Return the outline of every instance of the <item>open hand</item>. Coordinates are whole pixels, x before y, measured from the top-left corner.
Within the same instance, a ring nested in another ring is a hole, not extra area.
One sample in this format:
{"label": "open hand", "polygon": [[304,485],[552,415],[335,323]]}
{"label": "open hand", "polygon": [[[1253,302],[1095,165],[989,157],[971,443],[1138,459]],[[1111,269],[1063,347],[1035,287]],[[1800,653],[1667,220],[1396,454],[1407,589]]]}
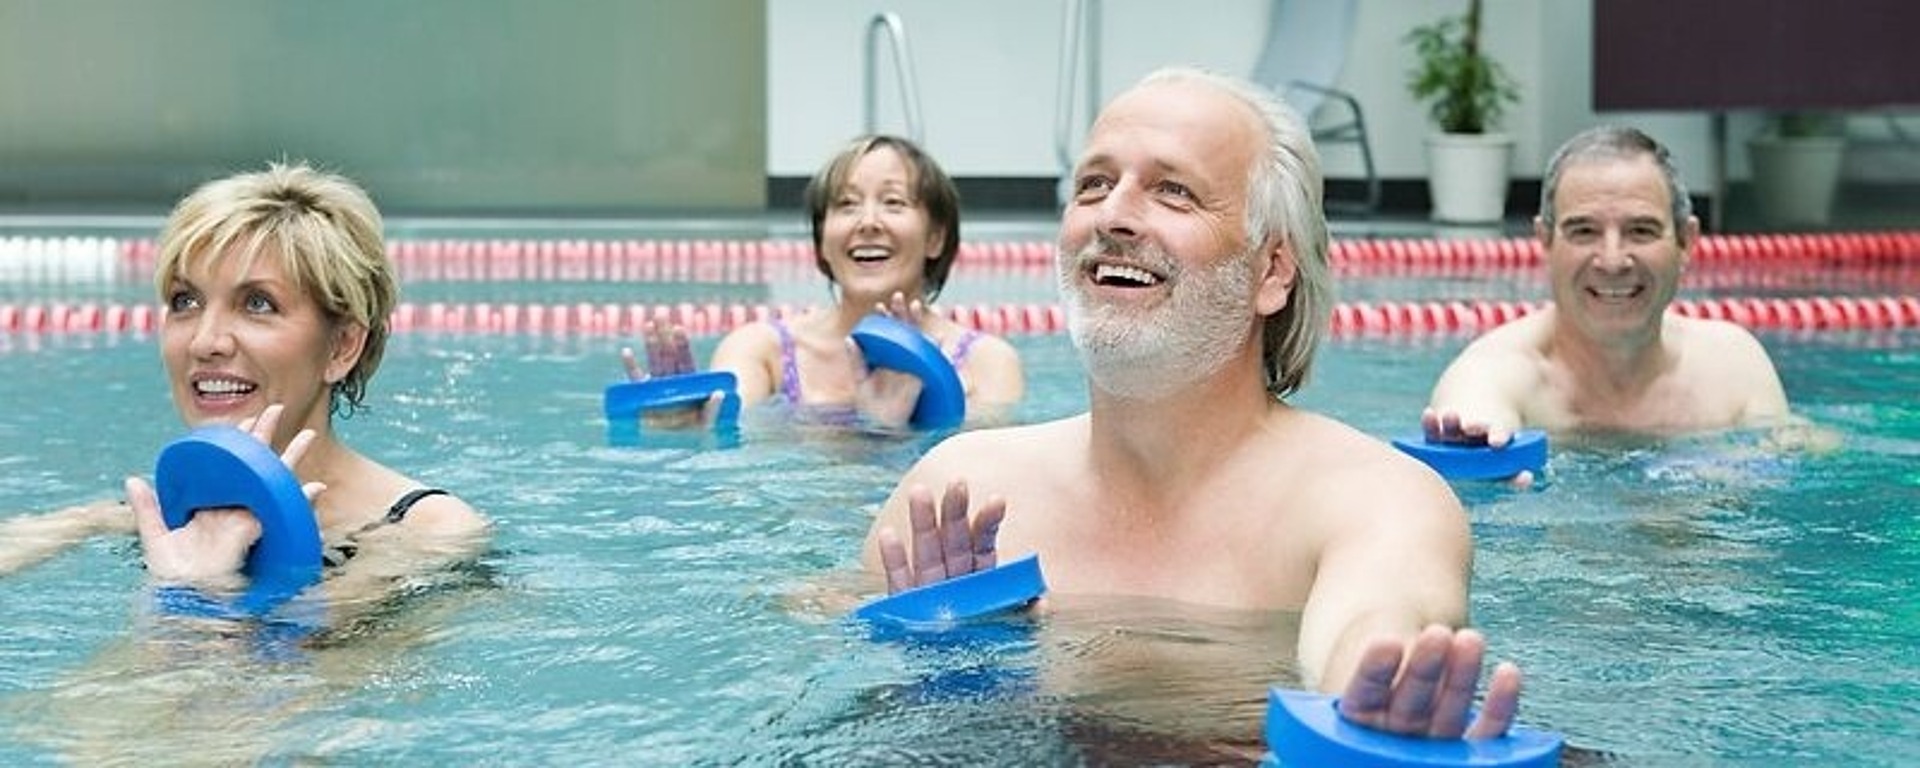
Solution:
{"label": "open hand", "polygon": [[[1512,441],[1516,427],[1511,425],[1494,424],[1487,420],[1469,418],[1451,410],[1438,410],[1430,407],[1423,410],[1421,420],[1424,437],[1429,442],[1476,446],[1485,446],[1496,449],[1505,447]],[[1536,477],[1531,470],[1524,470],[1506,480],[1509,485],[1522,490],[1532,487]]]}
{"label": "open hand", "polygon": [[1469,715],[1485,651],[1485,639],[1472,629],[1454,630],[1434,624],[1409,641],[1386,638],[1373,640],[1363,652],[1357,668],[1339,702],[1340,714],[1346,719],[1371,728],[1402,735],[1440,739],[1483,739],[1504,736],[1517,713],[1522,677],[1518,667],[1506,662],[1495,667],[1480,714],[1469,723]]}
{"label": "open hand", "polygon": [[1451,410],[1437,410],[1430,407],[1422,411],[1421,421],[1424,434],[1428,441],[1472,445],[1484,445],[1497,448],[1507,445],[1512,439],[1514,428],[1508,425],[1496,425],[1482,419],[1472,418]]}
{"label": "open hand", "polygon": [[876,303],[874,308],[877,313],[888,316],[919,328],[929,312],[929,307],[919,299],[908,300],[903,292],[895,291],[889,301]]}
{"label": "open hand", "polygon": [[991,568],[997,564],[997,531],[1005,515],[1006,501],[998,496],[991,497],[969,516],[969,491],[964,481],[954,481],[948,485],[937,512],[930,491],[923,486],[915,485],[907,491],[911,534],[911,554],[895,529],[883,528],[878,533],[878,547],[890,594]]}
{"label": "open hand", "polygon": [[[643,336],[647,365],[643,369],[631,347],[622,347],[621,352],[622,362],[630,381],[643,381],[657,377],[665,377],[694,372],[695,364],[689,338],[682,327],[657,319],[649,321]],[[702,404],[696,403],[680,408],[663,408],[649,409],[642,412],[641,421],[645,428],[653,430],[695,429],[704,425],[706,419]]]}
{"label": "open hand", "polygon": [[640,381],[653,377],[662,377],[693,372],[695,367],[689,338],[682,327],[656,319],[649,321],[642,337],[648,364],[643,368],[637,359],[631,347],[622,347],[621,355],[629,380]]}

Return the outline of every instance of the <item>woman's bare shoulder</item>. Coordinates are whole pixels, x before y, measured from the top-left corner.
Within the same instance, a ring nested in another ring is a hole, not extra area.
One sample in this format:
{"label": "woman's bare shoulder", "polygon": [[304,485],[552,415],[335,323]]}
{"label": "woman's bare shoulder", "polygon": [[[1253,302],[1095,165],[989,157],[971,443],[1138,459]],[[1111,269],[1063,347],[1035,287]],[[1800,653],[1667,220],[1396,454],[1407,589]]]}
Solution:
{"label": "woman's bare shoulder", "polygon": [[[354,487],[338,489],[344,502],[357,506],[372,506],[390,515],[397,509],[402,509],[399,528],[412,533],[458,535],[484,532],[491,527],[488,519],[455,492],[438,485],[416,479],[362,455],[359,481]],[[316,502],[325,503],[324,495],[336,492],[329,487]]]}
{"label": "woman's bare shoulder", "polygon": [[730,350],[758,355],[766,354],[770,350],[777,350],[780,338],[771,323],[765,320],[755,320],[739,326],[726,334],[720,341],[716,355]]}
{"label": "woman's bare shoulder", "polygon": [[422,497],[415,504],[405,520],[421,530],[438,534],[472,534],[484,532],[491,528],[491,521],[461,497],[449,492]]}

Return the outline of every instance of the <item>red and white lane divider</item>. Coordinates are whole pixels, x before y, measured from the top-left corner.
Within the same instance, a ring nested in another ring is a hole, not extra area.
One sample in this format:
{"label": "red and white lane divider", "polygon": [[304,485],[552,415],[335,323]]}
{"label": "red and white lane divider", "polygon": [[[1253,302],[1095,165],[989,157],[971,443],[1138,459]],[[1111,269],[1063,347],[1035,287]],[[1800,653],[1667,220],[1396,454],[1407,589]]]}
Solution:
{"label": "red and white lane divider", "polygon": [[54,284],[111,282],[120,279],[125,250],[121,241],[113,238],[93,237],[0,237],[0,283]]}
{"label": "red and white lane divider", "polygon": [[[717,335],[776,314],[789,316],[811,307],[787,305],[700,303],[644,304],[433,303],[403,303],[389,319],[395,333],[603,335],[635,336],[655,320],[679,326],[695,336]],[[1751,328],[1830,331],[1920,328],[1920,295],[1867,297],[1825,296],[1782,298],[1748,298],[1678,299],[1669,310],[1684,316],[1728,320]],[[1505,301],[1342,302],[1332,311],[1332,330],[1335,335],[1434,335],[1478,333],[1541,309],[1544,303]],[[153,305],[36,303],[0,303],[0,334],[154,333],[162,318]],[[957,323],[997,334],[1050,334],[1065,331],[1064,312],[1051,303],[949,305],[942,310]]]}
{"label": "red and white lane divider", "polygon": [[[476,240],[432,239],[391,241],[388,248],[403,281],[589,281],[762,282],[810,276],[814,264],[811,243],[799,240]],[[1785,264],[1816,264],[1828,269],[1920,264],[1920,230],[1883,232],[1798,233],[1703,236],[1694,252],[1693,263],[1705,269],[1770,269]],[[1487,273],[1536,268],[1541,260],[1540,246],[1532,237],[1463,239],[1401,238],[1349,238],[1332,241],[1330,258],[1335,268],[1349,274],[1399,270]],[[103,279],[146,279],[153,269],[155,246],[151,239],[59,238],[0,238],[0,279],[56,281]],[[964,242],[958,258],[971,270],[1042,270],[1050,268],[1056,247],[1048,241]]]}

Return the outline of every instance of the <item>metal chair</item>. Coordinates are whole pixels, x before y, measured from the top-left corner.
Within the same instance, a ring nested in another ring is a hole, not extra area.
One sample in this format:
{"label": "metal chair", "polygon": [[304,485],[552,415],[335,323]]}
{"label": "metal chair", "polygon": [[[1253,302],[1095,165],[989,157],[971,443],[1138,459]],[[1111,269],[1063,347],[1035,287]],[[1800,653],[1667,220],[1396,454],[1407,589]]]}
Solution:
{"label": "metal chair", "polygon": [[[1281,94],[1306,122],[1316,144],[1356,144],[1364,174],[1364,194],[1359,200],[1326,200],[1327,207],[1371,215],[1379,209],[1382,194],[1381,183],[1374,163],[1363,110],[1354,95],[1332,87],[1345,60],[1355,23],[1359,0],[1273,0],[1265,45],[1252,78]],[[1339,108],[1327,115],[1329,105]]]}

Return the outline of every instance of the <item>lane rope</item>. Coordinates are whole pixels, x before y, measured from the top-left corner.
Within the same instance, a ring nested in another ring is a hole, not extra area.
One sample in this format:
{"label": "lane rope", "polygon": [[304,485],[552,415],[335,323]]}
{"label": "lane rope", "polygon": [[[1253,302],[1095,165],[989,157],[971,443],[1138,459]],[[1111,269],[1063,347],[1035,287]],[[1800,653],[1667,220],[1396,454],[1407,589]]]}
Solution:
{"label": "lane rope", "polygon": [[[758,239],[624,240],[401,239],[388,242],[389,252],[403,281],[655,281],[745,283],[807,278],[814,270],[812,248],[805,240]],[[1755,270],[1755,278],[1783,268],[1813,270],[1896,270],[1909,275],[1920,270],[1920,230],[1900,231],[1704,235],[1694,250],[1692,263],[1699,272]],[[1462,239],[1351,237],[1332,241],[1329,259],[1341,273],[1405,272],[1491,275],[1540,267],[1540,245],[1531,237],[1466,238]],[[144,282],[153,270],[156,243],[145,238],[0,236],[0,282]],[[1055,248],[1051,241],[963,242],[958,259],[979,270],[1045,271],[1051,269]]]}
{"label": "lane rope", "polygon": [[[742,325],[778,316],[790,317],[815,307],[808,305],[705,302],[629,303],[403,302],[389,319],[394,333],[583,335],[588,336],[633,336],[642,334],[648,322],[658,320],[678,325],[694,336],[720,335]],[[1726,320],[1756,330],[1848,331],[1920,328],[1920,295],[1871,296],[1731,297],[1676,299],[1669,311],[1684,316]],[[1542,309],[1546,303],[1502,300],[1456,300],[1448,301],[1355,301],[1336,304],[1331,317],[1333,335],[1413,336],[1478,333]],[[0,302],[0,333],[46,335],[116,333],[142,335],[156,333],[161,319],[158,307],[149,304],[37,302]],[[1030,335],[1061,333],[1065,330],[1064,309],[1053,303],[949,304],[937,308],[960,325],[997,334]]]}

